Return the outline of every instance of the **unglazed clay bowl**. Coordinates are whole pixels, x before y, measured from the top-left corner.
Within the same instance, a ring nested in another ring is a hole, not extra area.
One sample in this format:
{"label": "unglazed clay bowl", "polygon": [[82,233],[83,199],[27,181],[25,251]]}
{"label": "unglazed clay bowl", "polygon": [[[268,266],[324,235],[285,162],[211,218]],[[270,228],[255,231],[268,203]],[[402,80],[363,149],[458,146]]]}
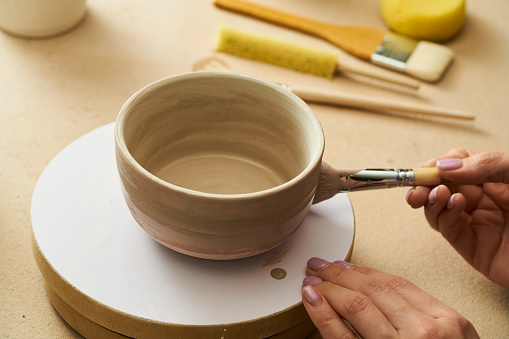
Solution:
{"label": "unglazed clay bowl", "polygon": [[121,109],[115,125],[115,145],[117,165],[126,202],[135,220],[154,239],[173,250],[196,257],[222,260],[249,257],[269,250],[284,242],[297,230],[309,211],[317,185],[324,146],[323,133],[318,119],[305,103],[289,91],[274,84],[247,76],[230,73],[201,72],[175,76],[152,83],[134,94]]}

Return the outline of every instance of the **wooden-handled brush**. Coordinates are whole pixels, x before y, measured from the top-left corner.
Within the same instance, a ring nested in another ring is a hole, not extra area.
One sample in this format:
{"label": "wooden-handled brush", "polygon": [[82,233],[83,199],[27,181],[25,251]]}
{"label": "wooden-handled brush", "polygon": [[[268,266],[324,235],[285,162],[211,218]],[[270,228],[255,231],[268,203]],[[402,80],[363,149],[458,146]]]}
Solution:
{"label": "wooden-handled brush", "polygon": [[384,30],[364,27],[338,25],[321,22],[240,0],[214,0],[216,6],[245,14],[297,30],[322,38],[334,44],[343,50],[363,59],[387,68],[411,75],[417,78],[428,81],[437,81],[443,74],[452,60],[453,56],[453,51],[442,45],[424,41],[419,41]]}
{"label": "wooden-handled brush", "polygon": [[[409,112],[425,115],[468,120],[472,120],[476,117],[471,113],[456,109],[451,108],[427,105],[393,100],[337,91],[325,90],[302,86],[298,86],[283,84],[281,86],[289,90],[307,102],[344,106],[364,109],[383,110],[402,112],[402,113]],[[232,68],[222,60],[215,57],[210,57],[197,61],[193,66],[193,71],[231,72]]]}
{"label": "wooden-handled brush", "polygon": [[333,50],[320,49],[296,43],[263,35],[251,33],[225,26],[219,26],[216,44],[216,50],[237,56],[271,64],[287,68],[328,78],[332,78],[337,71],[342,72],[352,73],[415,89],[419,88],[420,82],[414,79],[388,71],[378,72],[373,72],[360,67],[346,64],[340,61],[339,51]]}
{"label": "wooden-handled brush", "polygon": [[418,185],[427,186],[433,186],[451,183],[440,176],[436,167],[409,169],[336,169],[322,161],[319,180],[313,203],[317,203],[329,199],[338,193],[359,191],[386,188],[414,186]]}

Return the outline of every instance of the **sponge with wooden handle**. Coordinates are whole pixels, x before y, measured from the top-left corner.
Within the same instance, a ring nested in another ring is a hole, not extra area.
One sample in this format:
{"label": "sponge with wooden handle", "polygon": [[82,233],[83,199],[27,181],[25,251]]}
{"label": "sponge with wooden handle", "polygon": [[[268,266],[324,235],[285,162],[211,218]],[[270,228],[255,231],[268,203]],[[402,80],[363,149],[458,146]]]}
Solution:
{"label": "sponge with wooden handle", "polygon": [[357,74],[416,89],[420,83],[414,79],[401,76],[390,73],[372,72],[367,71],[347,65],[340,65],[339,60],[340,54],[338,50],[332,50],[320,49],[299,44],[263,35],[251,33],[225,26],[220,26],[218,32],[217,39],[215,47],[217,51],[228,53],[237,56],[271,64],[291,69],[324,77],[331,79],[338,70]]}
{"label": "sponge with wooden handle", "polygon": [[337,66],[339,55],[339,51],[324,50],[296,44],[278,39],[261,35],[244,32],[230,27],[220,26],[216,46],[216,50],[222,52],[283,67],[328,78],[332,78]]}

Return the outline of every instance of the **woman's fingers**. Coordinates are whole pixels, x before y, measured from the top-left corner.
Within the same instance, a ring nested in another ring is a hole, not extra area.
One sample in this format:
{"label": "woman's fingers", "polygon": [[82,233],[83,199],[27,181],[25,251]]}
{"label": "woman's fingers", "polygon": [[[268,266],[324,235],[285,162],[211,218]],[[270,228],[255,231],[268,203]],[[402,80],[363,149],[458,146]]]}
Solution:
{"label": "woman's fingers", "polygon": [[461,215],[465,209],[467,204],[465,197],[461,194],[454,194],[446,193],[447,200],[445,208],[440,212],[436,218],[438,227],[438,231],[450,242],[453,242],[459,238],[457,237],[461,237],[461,232],[470,229],[467,227],[462,227],[466,225],[461,218]]}
{"label": "woman's fingers", "polygon": [[444,315],[444,309],[454,312],[452,309],[446,306],[441,302],[429,294],[425,292],[409,281],[403,278],[363,266],[356,266],[355,271],[359,272],[385,283],[416,308],[423,313],[430,315],[431,317],[438,318]]}
{"label": "woman's fingers", "polygon": [[497,182],[509,183],[509,152],[480,152],[476,153],[470,150],[462,148],[450,150],[446,155],[431,159],[424,164],[425,167],[437,167],[441,176],[453,182],[460,184],[479,184],[487,182],[499,183]]}
{"label": "woman's fingers", "polygon": [[441,185],[433,188],[430,192],[428,196],[427,202],[425,205],[425,216],[428,222],[432,228],[438,231],[439,229],[439,216],[447,205],[452,195],[449,189],[445,185]]}
{"label": "woman's fingers", "polygon": [[505,152],[480,152],[465,158],[447,158],[438,160],[436,164],[440,174],[445,178],[454,182],[462,184],[481,184],[487,182],[499,183],[500,182],[509,183],[509,153]]}
{"label": "woman's fingers", "polygon": [[[445,239],[471,264],[475,250],[475,235],[470,225],[471,216],[463,212],[470,206],[463,193],[458,193],[452,194],[448,187],[442,185],[434,188],[430,193],[428,198],[428,202],[425,206],[425,215],[427,220],[431,227],[440,232]],[[475,196],[480,188],[476,186],[466,187],[464,191],[469,193],[471,196]]]}
{"label": "woman's fingers", "polygon": [[323,281],[316,277],[307,277],[303,283],[302,291],[303,303],[311,319],[324,339],[333,338],[357,338],[353,331],[346,326],[338,313],[332,308],[327,299],[322,296],[313,286]]}
{"label": "woman's fingers", "polygon": [[428,197],[431,190],[431,188],[423,186],[418,186],[411,189],[407,192],[406,198],[407,202],[411,207],[415,209],[423,207],[428,201]]}
{"label": "woman's fingers", "polygon": [[467,149],[463,148],[455,148],[457,149],[452,149],[447,152],[446,154],[429,160],[422,165],[424,167],[435,167],[437,163],[437,161],[450,158],[454,158],[461,159],[469,157],[475,153]]}
{"label": "woman's fingers", "polygon": [[304,285],[302,289],[304,304],[311,318],[324,338],[357,338],[353,331],[346,326],[341,318],[342,317],[348,320],[362,336],[367,338],[376,337],[394,337],[398,334],[396,330],[382,313],[373,303],[370,299],[360,293],[340,286],[330,282],[317,282],[311,284],[305,280],[313,277],[307,277],[304,281]]}
{"label": "woman's fingers", "polygon": [[[312,320],[324,338],[328,338],[330,333],[330,338],[343,337],[338,335],[338,333],[353,335],[355,333],[347,327],[338,315],[339,313],[344,318],[349,321],[359,334],[366,338],[371,338],[378,337],[385,338],[396,337],[397,331],[378,308],[376,307],[370,299],[361,293],[345,288],[330,282],[326,281],[313,285],[303,285],[304,304]],[[315,293],[319,295],[322,300],[320,304],[311,304],[305,295],[309,293]]]}
{"label": "woman's fingers", "polygon": [[454,337],[469,338],[478,338],[474,328],[469,322],[455,311],[442,303],[404,279],[371,269],[357,266],[341,261],[331,263],[319,258],[313,258],[308,261],[307,273],[311,275],[304,279],[302,291],[304,304],[313,321],[325,339],[332,338],[356,338],[355,333],[342,323],[341,318],[346,319],[362,337],[369,338],[389,337],[420,338],[450,338]]}
{"label": "woman's fingers", "polygon": [[[379,330],[386,329],[388,322],[384,326],[376,313],[378,309],[392,326],[396,328],[402,328],[416,319],[424,316],[414,307],[409,302],[403,298],[393,289],[384,282],[356,271],[354,267],[347,268],[344,266],[336,264],[332,264],[322,259],[317,258],[313,258],[308,261],[308,266],[307,273],[356,293],[341,296],[347,300],[346,305],[346,309],[336,309],[336,305],[330,304],[344,317],[363,335],[365,335],[359,328],[366,319],[370,317],[377,319],[377,323],[380,323]],[[326,297],[333,297],[333,293],[341,293],[336,289],[329,288],[327,289],[320,284],[317,288],[324,288],[324,292],[320,289],[321,293],[327,293]]]}

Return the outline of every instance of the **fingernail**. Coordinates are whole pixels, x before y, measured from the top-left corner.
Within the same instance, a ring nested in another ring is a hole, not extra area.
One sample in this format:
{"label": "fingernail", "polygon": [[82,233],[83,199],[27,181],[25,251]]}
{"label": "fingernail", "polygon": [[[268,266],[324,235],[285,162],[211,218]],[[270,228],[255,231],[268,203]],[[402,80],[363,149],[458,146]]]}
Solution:
{"label": "fingernail", "polygon": [[447,203],[447,209],[452,209],[454,206],[454,193],[449,199]]}
{"label": "fingernail", "polygon": [[437,167],[442,170],[448,171],[451,170],[455,170],[460,168],[463,166],[463,162],[461,159],[455,158],[451,158],[447,159],[437,160]]}
{"label": "fingernail", "polygon": [[314,306],[318,306],[321,302],[321,298],[320,294],[316,291],[314,287],[310,285],[306,285],[302,287],[302,293],[305,298],[310,304]]}
{"label": "fingernail", "polygon": [[413,188],[409,190],[406,195],[406,199],[407,203],[409,203],[409,199],[410,195],[414,192],[415,189]]}
{"label": "fingernail", "polygon": [[434,188],[433,188],[429,194],[428,199],[429,203],[434,204],[437,200],[437,194],[438,186]]}
{"label": "fingernail", "polygon": [[315,276],[306,276],[303,281],[303,285],[314,285],[322,282],[324,281],[320,278]]}
{"label": "fingernail", "polygon": [[345,261],[339,260],[338,261],[334,261],[333,263],[338,264],[348,269],[352,269],[356,267],[356,265],[350,263]]}
{"label": "fingernail", "polygon": [[313,270],[317,271],[322,269],[330,264],[329,262],[323,259],[316,257],[312,257],[314,258],[309,259],[307,263],[307,266]]}

